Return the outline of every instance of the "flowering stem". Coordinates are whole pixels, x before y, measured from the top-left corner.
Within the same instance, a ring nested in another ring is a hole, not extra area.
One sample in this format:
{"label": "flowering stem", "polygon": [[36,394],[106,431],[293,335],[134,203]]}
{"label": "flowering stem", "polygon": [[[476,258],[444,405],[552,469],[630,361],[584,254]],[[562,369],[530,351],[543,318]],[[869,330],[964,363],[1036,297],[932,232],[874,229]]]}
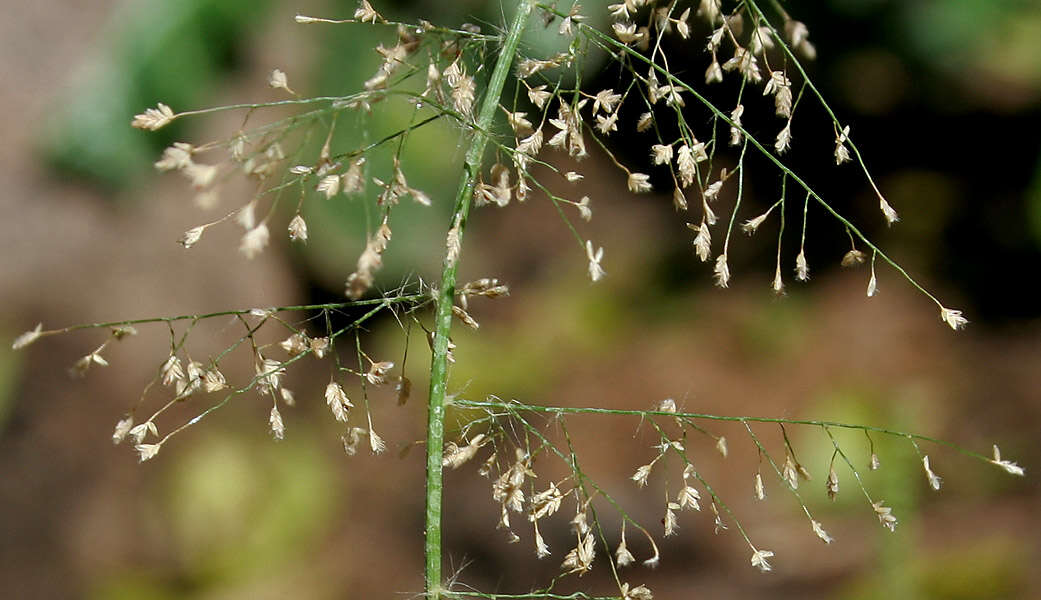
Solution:
{"label": "flowering stem", "polygon": [[447,362],[458,256],[467,219],[476,178],[480,170],[489,130],[496,112],[512,60],[515,54],[523,31],[535,4],[535,0],[520,0],[489,82],[477,119],[473,137],[466,154],[463,174],[460,183],[451,222],[449,248],[444,261],[440,288],[437,294],[437,305],[430,376],[430,394],[428,404],[425,564],[425,597],[429,600],[440,600],[442,596],[441,558],[442,462],[444,435],[444,408],[447,384]]}

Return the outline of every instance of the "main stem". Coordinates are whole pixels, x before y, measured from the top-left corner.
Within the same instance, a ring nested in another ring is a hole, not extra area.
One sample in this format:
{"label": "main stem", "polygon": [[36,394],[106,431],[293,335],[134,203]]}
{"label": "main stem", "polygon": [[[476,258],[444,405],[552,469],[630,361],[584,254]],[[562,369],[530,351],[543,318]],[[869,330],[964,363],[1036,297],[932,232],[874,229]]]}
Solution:
{"label": "main stem", "polygon": [[447,358],[456,280],[457,263],[477,175],[480,171],[487,137],[500,101],[503,88],[522,33],[535,4],[535,0],[520,0],[482,102],[471,142],[465,157],[464,171],[459,186],[451,222],[456,247],[446,253],[437,301],[428,410],[425,559],[425,591],[428,600],[440,600],[442,596],[442,560],[441,529],[443,488],[442,463],[444,436],[444,407],[447,385]]}

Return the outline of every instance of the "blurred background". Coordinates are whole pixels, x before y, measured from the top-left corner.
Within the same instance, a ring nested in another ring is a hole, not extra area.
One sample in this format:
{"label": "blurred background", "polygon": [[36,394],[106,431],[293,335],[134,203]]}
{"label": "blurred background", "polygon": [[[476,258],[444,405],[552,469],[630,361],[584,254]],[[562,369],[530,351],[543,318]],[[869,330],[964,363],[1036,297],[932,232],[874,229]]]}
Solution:
{"label": "blurred background", "polygon": [[[875,438],[883,470],[865,473],[865,483],[901,520],[894,535],[881,528],[846,471],[835,503],[823,494],[831,443],[818,431],[789,430],[803,464],[815,475],[803,497],[837,542],[826,547],[813,537],[798,507],[769,476],[766,504],[752,501],[755,449],[740,429],[714,428],[730,440],[731,455],[724,463],[704,441],[702,468],[760,547],[775,550],[774,572],[763,576],[748,566],[747,549],[732,530],[716,536],[706,513],[681,515],[681,534],[664,542],[661,567],[626,574],[664,598],[1041,598],[1037,432],[1041,421],[1041,302],[1031,283],[1041,264],[1041,5],[1028,1],[829,0],[791,5],[819,52],[810,74],[845,123],[902,223],[884,227],[871,192],[854,166],[831,167],[831,126],[806,102],[796,114],[792,165],[950,307],[964,310],[972,324],[958,335],[939,322],[935,306],[880,264],[878,297],[865,299],[868,271],[837,266],[849,244],[837,224],[811,210],[807,250],[814,280],[774,298],[772,230],[732,244],[730,290],[712,287],[710,267],[698,262],[668,193],[632,196],[619,173],[599,153],[574,167],[587,177],[581,192],[555,185],[557,193],[592,197],[595,218],[579,230],[605,249],[606,280],[590,287],[584,255],[545,199],[474,213],[460,278],[497,277],[511,284],[511,298],[472,304],[481,332],[458,331],[453,387],[476,400],[487,394],[544,404],[649,408],[667,397],[695,412],[852,421],[922,432],[988,455],[993,442],[1028,471],[1023,480],[943,447],[923,447],[946,484],[939,494],[928,489],[918,457],[909,443]],[[355,2],[256,0],[41,0],[7,5],[0,26],[0,199],[3,203],[0,336],[8,340],[42,320],[46,326],[338,299],[364,243],[366,224],[357,202],[307,203],[311,240],[303,250],[274,235],[271,249],[249,263],[238,254],[235,228],[215,229],[188,253],[175,242],[183,231],[208,219],[180,177],[155,175],[151,165],[172,140],[211,140],[213,129],[233,130],[240,115],[188,121],[151,135],[128,127],[133,114],[162,101],[178,109],[283,97],[265,84],[272,67],[288,72],[291,87],[307,95],[347,94],[373,73],[381,59],[371,48],[394,41],[392,30],[296,26],[294,14],[349,18]],[[317,363],[290,376],[299,406],[286,413],[287,439],[275,444],[267,433],[268,404],[244,397],[178,437],[147,465],[109,442],[113,425],[140,394],[168,347],[164,331],[145,330],[111,349],[109,366],[75,381],[65,369],[104,340],[98,331],[48,338],[17,354],[0,346],[0,582],[9,598],[388,598],[422,590],[422,447],[406,452],[423,435],[426,347],[414,334],[406,369],[417,391],[404,408],[380,392],[372,394],[373,419],[394,452],[346,458],[321,396],[329,366]],[[569,505],[541,530],[555,556],[536,563],[529,532],[508,546],[487,481],[466,468],[447,474],[446,543],[450,573],[483,591],[524,592],[548,581],[572,542]],[[409,181],[435,198],[435,210],[399,210],[380,285],[388,289],[414,273],[429,279],[440,260],[442,228],[463,150],[459,133],[443,127],[414,137],[406,153]],[[637,490],[627,478],[652,456],[653,439],[631,419],[569,419],[588,471],[653,530],[661,516],[660,487]],[[499,3],[402,1],[376,4],[387,16],[456,26],[468,20],[490,30],[503,21]],[[777,198],[779,178],[760,164],[746,182],[749,206],[766,207]],[[371,326],[370,348],[392,358],[405,349],[401,332],[390,318]],[[627,164],[651,168],[631,125],[611,140]],[[592,574],[557,589],[613,593],[602,562]],[[618,73],[592,63],[583,76],[591,93],[618,83]],[[706,60],[696,43],[669,48],[701,74]],[[868,456],[863,435],[839,438],[862,469]],[[780,453],[779,431],[763,426],[755,432]],[[192,405],[160,425],[172,428],[201,409]],[[551,51],[546,33],[527,38],[534,51]],[[797,250],[791,236],[785,249],[786,279]],[[770,139],[775,127],[751,120],[749,127]],[[409,113],[388,109],[378,118],[397,123]],[[713,98],[732,103],[734,89],[722,87]],[[221,199],[230,209],[249,197]]]}

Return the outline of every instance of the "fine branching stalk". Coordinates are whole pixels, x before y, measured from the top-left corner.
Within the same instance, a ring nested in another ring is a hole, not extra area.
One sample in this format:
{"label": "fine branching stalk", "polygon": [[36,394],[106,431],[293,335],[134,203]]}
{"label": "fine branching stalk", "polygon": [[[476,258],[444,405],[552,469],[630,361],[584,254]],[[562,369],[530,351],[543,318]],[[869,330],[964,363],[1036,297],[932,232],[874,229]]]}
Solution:
{"label": "fine branching stalk", "polygon": [[441,597],[441,576],[442,556],[441,531],[443,486],[442,471],[444,436],[445,401],[448,379],[448,364],[449,338],[455,300],[456,274],[463,238],[477,177],[481,170],[489,131],[498,108],[504,85],[521,37],[535,4],[534,0],[520,0],[485,93],[466,155],[447,239],[440,286],[437,295],[434,338],[430,372],[430,392],[428,401],[427,452],[425,570],[426,597],[437,600]]}

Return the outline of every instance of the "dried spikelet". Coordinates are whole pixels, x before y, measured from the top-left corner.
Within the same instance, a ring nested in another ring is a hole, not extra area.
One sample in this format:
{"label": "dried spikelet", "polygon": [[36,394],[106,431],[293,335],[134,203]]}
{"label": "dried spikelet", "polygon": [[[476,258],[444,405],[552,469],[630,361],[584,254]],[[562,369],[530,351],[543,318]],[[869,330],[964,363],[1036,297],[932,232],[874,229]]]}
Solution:
{"label": "dried spikelet", "polygon": [[627,566],[635,562],[635,558],[628,549],[624,537],[623,538],[616,550],[615,555],[615,563],[619,568]]}
{"label": "dried spikelet", "polygon": [[306,222],[300,214],[296,214],[290,222],[288,226],[289,239],[292,241],[306,242],[308,238],[308,232]]}
{"label": "dried spikelet", "polygon": [[675,534],[678,529],[678,520],[674,511],[679,510],[679,505],[675,503],[669,502],[667,505],[665,515],[663,519],[664,532],[664,536],[668,537]]}
{"label": "dried spikelet", "polygon": [[528,96],[530,101],[540,109],[544,108],[546,102],[552,98],[552,93],[546,90],[547,86],[545,85],[540,85],[532,88],[528,88]]}
{"label": "dried spikelet", "polygon": [[12,342],[12,350],[19,350],[28,346],[41,337],[42,333],[42,321],[35,328],[20,335]]}
{"label": "dried spikelet", "polygon": [[841,261],[841,266],[847,268],[858,266],[864,263],[866,259],[866,255],[862,252],[853,248],[844,255]]}
{"label": "dried spikelet", "polygon": [[178,243],[182,245],[186,249],[190,248],[201,239],[202,234],[204,233],[207,226],[203,225],[204,226],[198,226],[188,230],[178,239]]}
{"label": "dried spikelet", "polygon": [[281,377],[285,375],[285,369],[280,361],[262,358],[261,362],[255,366],[257,377],[258,390],[263,394],[272,394],[279,386],[281,381]]}
{"label": "dried spikelet", "polygon": [[646,112],[641,114],[637,121],[637,132],[644,132],[648,130],[652,125],[654,121],[652,113]]}
{"label": "dried spikelet", "polygon": [[629,173],[627,184],[629,190],[634,193],[644,193],[652,190],[652,186],[649,182],[649,175],[641,173]]}
{"label": "dried spikelet", "polygon": [[331,198],[339,192],[341,183],[341,175],[327,175],[320,180],[316,187],[316,191],[325,195],[326,198]]}
{"label": "dried spikelet", "polygon": [[280,413],[276,407],[272,407],[269,417],[269,424],[272,435],[276,440],[280,440],[284,439],[285,427]]}
{"label": "dried spikelet", "polygon": [[709,84],[723,81],[723,71],[719,62],[715,60],[713,60],[705,72],[705,80],[706,84]]}
{"label": "dried spikelet", "polygon": [[279,346],[288,353],[290,357],[296,356],[305,352],[310,349],[310,342],[306,334],[300,333],[294,333],[286,339],[279,343]]}
{"label": "dried spikelet", "polygon": [[478,322],[465,310],[459,306],[453,305],[452,309],[453,315],[457,318],[464,324],[472,329],[477,330],[480,326]]}
{"label": "dried spikelet", "polygon": [[362,435],[366,434],[366,430],[358,427],[350,427],[347,431],[341,438],[345,452],[348,456],[352,456],[356,455],[358,446],[360,442]]}
{"label": "dried spikelet", "polygon": [[1001,468],[1011,474],[1019,476],[1025,476],[1025,470],[1017,464],[1017,463],[1002,459],[999,447],[995,444],[993,447],[993,458],[989,462]]}
{"label": "dried spikelet", "polygon": [[836,472],[832,466],[826,481],[826,492],[830,500],[834,500],[839,491],[839,480]]}
{"label": "dried spikelet", "polygon": [[716,257],[714,269],[714,276],[715,282],[718,287],[724,288],[728,287],[730,276],[727,253],[725,252]]}
{"label": "dried spikelet", "polygon": [[782,130],[780,130],[775,139],[774,149],[778,154],[782,154],[789,149],[791,141],[791,122],[789,119]]}
{"label": "dried spikelet", "polygon": [[271,88],[278,89],[282,89],[291,94],[295,95],[295,93],[288,85],[287,75],[282,70],[275,68],[269,76],[268,83]]}
{"label": "dried spikelet", "polygon": [[562,570],[568,573],[574,573],[583,574],[589,571],[592,567],[592,563],[595,558],[595,539],[591,532],[583,536],[580,536],[577,545],[566,556],[561,566]]}
{"label": "dried spikelet", "polygon": [[617,130],[618,113],[616,112],[605,117],[604,115],[597,115],[596,118],[597,123],[596,128],[602,136],[606,136]]}
{"label": "dried spikelet", "polygon": [[962,314],[960,310],[947,309],[947,308],[941,306],[941,319],[951,327],[952,329],[957,330],[964,328],[968,321]]}
{"label": "dried spikelet", "polygon": [[325,393],[326,401],[334,417],[338,422],[347,422],[348,418],[348,409],[352,408],[353,406],[342,387],[337,382],[331,382],[327,387]]}
{"label": "dried spikelet", "polygon": [[757,472],[755,476],[754,483],[754,495],[756,499],[760,501],[765,500],[766,496],[765,489],[762,476],[760,472]]}
{"label": "dried spikelet", "polygon": [[884,506],[884,501],[880,500],[871,504],[882,526],[893,532],[898,522],[897,518],[893,516],[891,507]]}
{"label": "dried spikelet", "polygon": [[834,154],[836,166],[851,160],[851,156],[849,151],[845,144],[848,138],[850,130],[850,126],[847,125],[842,131],[836,133],[836,138]]}
{"label": "dried spikelet", "polygon": [[245,233],[241,239],[240,246],[240,251],[245,255],[247,259],[252,259],[262,251],[267,245],[269,241],[270,235],[267,225],[264,223],[261,224]]}
{"label": "dried spikelet", "polygon": [[834,541],[832,537],[824,530],[822,526],[819,522],[815,520],[811,520],[811,527],[815,535],[817,535],[825,544],[829,544]]}
{"label": "dried spikelet", "polygon": [[364,189],[364,177],[362,172],[362,168],[366,161],[365,157],[360,157],[350,163],[348,169],[342,176],[342,187],[343,193],[349,195],[357,193]]}
{"label": "dried spikelet", "polygon": [[171,146],[166,148],[160,160],[153,164],[158,171],[181,170],[192,163],[192,154],[194,149],[192,145],[182,142],[176,142]]}
{"label": "dried spikelet", "polygon": [[160,374],[163,385],[170,386],[175,382],[183,379],[184,375],[180,359],[175,356],[171,355],[164,363],[160,369]]}
{"label": "dried spikelet", "polygon": [[158,453],[161,447],[161,444],[136,444],[135,449],[139,455],[140,462],[145,462],[155,457]]}
{"label": "dried spikelet", "polygon": [[315,356],[320,359],[323,358],[329,349],[330,345],[330,341],[328,337],[322,337],[320,338],[312,338],[310,341],[310,349]]}
{"label": "dried spikelet", "polygon": [[797,489],[799,484],[798,475],[793,461],[790,455],[788,455],[782,468],[782,477],[792,489]]}
{"label": "dried spikelet", "polygon": [[381,361],[379,362],[372,362],[369,370],[365,375],[366,380],[373,385],[383,385],[386,381],[386,375],[388,371],[394,367],[394,363],[389,361]]}
{"label": "dried spikelet", "polygon": [[446,444],[442,460],[442,465],[449,468],[456,469],[472,459],[476,453],[483,444],[485,438],[484,434],[477,434],[469,443],[461,447],[453,442]]}
{"label": "dried spikelet", "polygon": [[891,225],[899,220],[899,216],[893,207],[879,194],[880,208],[887,222],[887,225]]}
{"label": "dried spikelet", "polygon": [[651,153],[652,163],[656,165],[668,164],[673,158],[673,147],[670,145],[656,144],[651,147]]}
{"label": "dried spikelet", "polygon": [[930,463],[929,456],[925,454],[922,459],[923,468],[926,474],[929,485],[935,491],[940,491],[942,480],[932,469]]}
{"label": "dried spikelet", "polygon": [[368,431],[370,451],[374,454],[380,454],[386,450],[386,444],[382,438],[370,426]]}
{"label": "dried spikelet", "polygon": [[589,262],[588,267],[588,272],[591,279],[594,283],[603,278],[606,273],[601,266],[600,263],[603,257],[604,251],[602,247],[596,249],[595,252],[591,241],[586,241],[586,249],[587,257]]}
{"label": "dried spikelet", "polygon": [[677,498],[677,503],[680,508],[689,508],[698,511],[702,510],[699,503],[701,497],[699,492],[694,488],[690,486],[684,486],[680,491]]}
{"label": "dried spikelet", "polygon": [[132,121],[131,125],[136,128],[154,131],[159,129],[177,117],[170,107],[162,103],[158,103],[156,108],[149,108],[143,113],[136,115]]}
{"label": "dried spikelet", "polygon": [[128,434],[135,444],[141,444],[149,433],[158,438],[158,431],[156,425],[150,420],[146,422],[132,427]]}
{"label": "dried spikelet", "polygon": [[116,423],[112,437],[113,444],[117,445],[123,442],[133,427],[134,424],[133,415],[128,415]]}
{"label": "dried spikelet", "polygon": [[716,447],[717,451],[723,458],[727,458],[728,454],[728,447],[726,438],[724,436],[720,436],[717,440]]}
{"label": "dried spikelet", "polygon": [[410,397],[411,393],[412,384],[409,378],[403,376],[399,378],[395,388],[397,395],[397,404],[401,406],[405,405]]}
{"label": "dried spikelet", "polygon": [[752,566],[763,572],[767,572],[773,570],[767,559],[774,556],[774,552],[767,550],[754,550],[750,560]]}
{"label": "dried spikelet", "polygon": [[359,5],[354,14],[354,18],[364,23],[367,22],[374,24],[378,21],[383,21],[383,17],[376,12],[367,0],[360,0]]}
{"label": "dried spikelet", "polygon": [[801,281],[805,281],[809,280],[809,272],[808,263],[803,249],[801,249],[799,254],[797,255],[795,268],[796,280]]}
{"label": "dried spikelet", "polygon": [[207,370],[203,377],[203,389],[208,393],[219,391],[227,387],[226,381],[224,375],[215,367]]}

